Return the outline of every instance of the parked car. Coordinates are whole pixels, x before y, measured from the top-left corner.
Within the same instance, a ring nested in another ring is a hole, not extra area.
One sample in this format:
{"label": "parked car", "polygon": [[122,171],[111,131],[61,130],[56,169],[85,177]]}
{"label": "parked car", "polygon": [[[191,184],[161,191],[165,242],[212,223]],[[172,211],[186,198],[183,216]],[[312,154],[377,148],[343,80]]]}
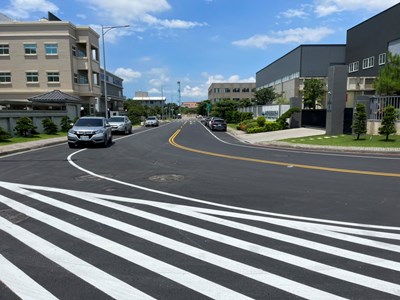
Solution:
{"label": "parked car", "polygon": [[115,133],[121,133],[128,134],[132,133],[132,124],[130,120],[127,116],[114,116],[108,119],[110,126],[111,124],[112,132]]}
{"label": "parked car", "polygon": [[210,128],[212,131],[216,130],[227,131],[227,124],[225,120],[221,118],[212,118],[212,120],[210,122]]}
{"label": "parked car", "polygon": [[208,127],[209,122],[211,119],[211,117],[204,117],[201,121],[201,122],[203,125]]}
{"label": "parked car", "polygon": [[159,126],[159,122],[157,117],[155,116],[150,116],[145,120],[144,124],[146,127],[153,126]]}
{"label": "parked car", "polygon": [[80,117],[73,126],[68,132],[68,144],[70,148],[72,148],[81,145],[99,145],[106,146],[112,143],[112,131],[111,127],[106,118],[102,117]]}

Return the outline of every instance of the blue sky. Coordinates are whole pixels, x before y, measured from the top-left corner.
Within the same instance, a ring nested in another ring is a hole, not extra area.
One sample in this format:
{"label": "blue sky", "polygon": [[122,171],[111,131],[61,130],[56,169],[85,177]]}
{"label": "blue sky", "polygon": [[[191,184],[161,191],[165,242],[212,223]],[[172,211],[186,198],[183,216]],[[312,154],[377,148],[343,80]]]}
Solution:
{"label": "blue sky", "polygon": [[255,81],[256,72],[301,44],[344,44],[346,40],[346,30],[382,11],[400,2],[399,0],[207,0],[14,0],[0,0],[0,12],[19,21],[34,21],[47,16],[47,11],[51,11],[62,20],[78,25],[90,26],[101,34],[101,25],[107,26],[130,25],[130,27],[113,29],[105,34],[107,70],[124,78],[124,93],[127,98],[133,98],[135,91],[148,91],[151,96],[160,96],[162,91],[168,102],[178,102],[177,81],[181,81],[181,101],[199,101],[207,99],[207,89],[212,82],[244,82]]}

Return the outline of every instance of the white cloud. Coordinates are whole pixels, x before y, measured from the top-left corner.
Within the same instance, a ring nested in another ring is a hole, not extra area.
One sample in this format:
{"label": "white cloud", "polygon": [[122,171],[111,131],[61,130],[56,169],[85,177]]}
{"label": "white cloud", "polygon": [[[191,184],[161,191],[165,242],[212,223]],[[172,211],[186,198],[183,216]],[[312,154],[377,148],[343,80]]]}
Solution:
{"label": "white cloud", "polygon": [[206,25],[204,23],[194,22],[175,19],[171,20],[165,20],[156,18],[153,14],[164,12],[171,9],[171,7],[167,0],[112,0],[114,1],[106,0],[85,0],[85,3],[89,5],[92,10],[96,11],[98,15],[110,21],[115,20],[116,24],[121,24],[144,23],[148,25],[164,28],[189,28]]}
{"label": "white cloud", "polygon": [[168,84],[170,80],[169,73],[168,69],[164,68],[152,68],[151,70],[147,72],[148,77],[152,77],[149,81],[150,84],[154,87],[160,87]]}
{"label": "white cloud", "polygon": [[364,10],[373,11],[380,11],[388,8],[398,3],[398,0],[315,0],[315,13],[320,17],[326,16],[335,13],[346,11]]}
{"label": "white cloud", "polygon": [[303,18],[309,15],[305,12],[303,8],[300,9],[290,9],[280,14],[284,17],[287,18]]}
{"label": "white cloud", "polygon": [[133,81],[133,80],[141,77],[142,75],[140,72],[132,70],[133,69],[127,68],[117,68],[113,73],[118,76],[124,79],[125,82],[129,82]]}
{"label": "white cloud", "polygon": [[269,35],[255,35],[249,38],[236,41],[233,42],[234,45],[244,47],[251,47],[265,49],[268,45],[275,44],[286,44],[293,43],[298,44],[318,42],[335,31],[326,27],[310,28],[305,27],[273,32]]}
{"label": "white cloud", "polygon": [[1,10],[4,14],[12,18],[17,19],[28,19],[31,13],[40,12],[46,14],[47,17],[47,12],[50,11],[56,13],[59,9],[55,4],[50,1],[44,0],[13,0],[9,6]]}

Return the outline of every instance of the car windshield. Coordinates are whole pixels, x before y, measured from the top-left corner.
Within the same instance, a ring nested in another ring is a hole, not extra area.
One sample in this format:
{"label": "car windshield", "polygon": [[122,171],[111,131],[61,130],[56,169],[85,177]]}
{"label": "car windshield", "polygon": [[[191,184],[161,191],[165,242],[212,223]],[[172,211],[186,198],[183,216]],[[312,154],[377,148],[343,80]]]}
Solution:
{"label": "car windshield", "polygon": [[147,120],[156,120],[156,117],[148,117]]}
{"label": "car windshield", "polygon": [[124,122],[124,117],[111,117],[109,120],[109,122]]}
{"label": "car windshield", "polygon": [[103,126],[103,124],[102,119],[92,119],[86,118],[88,119],[79,119],[75,125],[81,127],[99,127]]}
{"label": "car windshield", "polygon": [[226,122],[222,119],[216,119],[212,121],[215,123],[222,123]]}

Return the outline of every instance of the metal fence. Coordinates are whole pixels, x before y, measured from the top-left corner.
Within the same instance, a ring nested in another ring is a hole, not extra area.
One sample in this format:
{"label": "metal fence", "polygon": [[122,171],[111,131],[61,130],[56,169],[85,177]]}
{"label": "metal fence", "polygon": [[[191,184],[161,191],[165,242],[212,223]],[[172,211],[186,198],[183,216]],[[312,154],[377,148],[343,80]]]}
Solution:
{"label": "metal fence", "polygon": [[369,118],[371,120],[382,120],[382,119],[384,115],[384,109],[388,106],[392,106],[396,108],[394,109],[400,110],[400,96],[372,96],[374,97],[370,97],[370,107],[369,113],[370,111]]}

